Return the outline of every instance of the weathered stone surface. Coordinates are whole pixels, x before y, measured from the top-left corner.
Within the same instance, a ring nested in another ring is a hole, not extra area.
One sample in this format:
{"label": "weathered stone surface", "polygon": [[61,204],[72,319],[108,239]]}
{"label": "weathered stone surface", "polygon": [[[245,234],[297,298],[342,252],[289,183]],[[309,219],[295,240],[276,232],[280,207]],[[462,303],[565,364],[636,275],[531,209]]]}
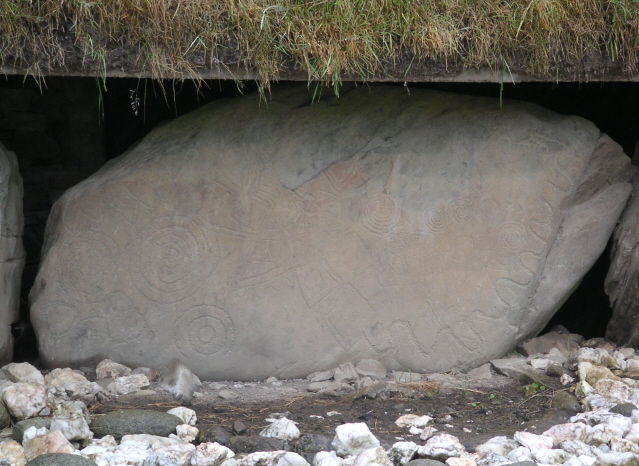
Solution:
{"label": "weathered stone surface", "polygon": [[175,432],[175,428],[183,422],[180,418],[171,414],[147,410],[121,410],[111,412],[103,416],[100,416],[93,420],[90,427],[97,439],[106,435],[111,435],[118,440],[125,435],[142,434],[146,434],[166,437],[170,434]]}
{"label": "weathered stone surface", "polygon": [[31,313],[44,363],[63,366],[106,357],[134,366],[164,367],[175,355],[202,378],[241,379],[302,376],[349,361],[377,359],[389,370],[435,371],[476,366],[501,355],[541,329],[601,253],[630,192],[631,165],[619,146],[582,118],[561,116],[529,104],[509,101],[500,109],[498,100],[419,90],[406,94],[400,88],[379,87],[346,89],[339,98],[324,96],[316,103],[304,86],[275,90],[270,105],[260,105],[258,95],[216,102],[155,130],[135,147],[68,192],[55,204],[49,222],[43,263],[31,295]]}
{"label": "weathered stone surface", "polygon": [[20,282],[25,260],[25,256],[22,241],[23,223],[22,200],[23,188],[16,157],[14,153],[5,149],[0,142],[0,283],[3,283],[0,287],[0,365],[10,363],[13,353],[13,338],[11,334],[11,324],[17,322],[19,315],[19,304]]}
{"label": "weathered stone surface", "polygon": [[[635,347],[639,345],[639,298],[639,252],[639,196],[635,193],[624,212],[614,234],[611,264],[605,282],[605,289],[613,306],[613,314],[609,322],[606,332],[606,338],[615,342],[619,345]],[[635,184],[639,183],[639,178],[634,179]]]}
{"label": "weathered stone surface", "polygon": [[52,453],[39,456],[28,462],[27,461],[27,466],[97,466],[97,463],[89,459],[77,455],[69,454],[61,454]]}

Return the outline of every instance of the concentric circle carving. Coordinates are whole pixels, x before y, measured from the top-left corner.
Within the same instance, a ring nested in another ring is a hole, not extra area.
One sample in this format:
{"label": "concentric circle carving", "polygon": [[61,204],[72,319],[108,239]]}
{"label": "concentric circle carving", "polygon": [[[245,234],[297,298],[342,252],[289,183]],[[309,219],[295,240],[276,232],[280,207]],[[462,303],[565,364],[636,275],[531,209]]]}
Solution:
{"label": "concentric circle carving", "polygon": [[527,235],[524,226],[517,222],[508,222],[500,228],[499,235],[499,241],[501,246],[512,251],[517,251],[523,247],[527,239]]}
{"label": "concentric circle carving", "polygon": [[174,323],[174,332],[176,345],[182,354],[187,358],[207,357],[227,354],[232,351],[235,341],[235,325],[229,313],[219,307],[211,305],[197,305],[189,309],[177,317]]}
{"label": "concentric circle carving", "polygon": [[383,234],[391,230],[399,221],[400,213],[393,198],[391,196],[380,193],[376,193],[364,199],[361,205],[360,220],[363,226],[372,233]]}
{"label": "concentric circle carving", "polygon": [[442,206],[427,210],[425,219],[427,227],[434,232],[440,232],[445,231],[448,227],[448,216],[446,211]]}
{"label": "concentric circle carving", "polygon": [[206,239],[198,226],[188,219],[172,218],[161,218],[154,221],[141,231],[133,251],[134,258],[130,268],[134,284],[143,295],[152,300],[164,303],[172,303],[184,299],[200,288],[209,274],[214,260],[208,247]]}

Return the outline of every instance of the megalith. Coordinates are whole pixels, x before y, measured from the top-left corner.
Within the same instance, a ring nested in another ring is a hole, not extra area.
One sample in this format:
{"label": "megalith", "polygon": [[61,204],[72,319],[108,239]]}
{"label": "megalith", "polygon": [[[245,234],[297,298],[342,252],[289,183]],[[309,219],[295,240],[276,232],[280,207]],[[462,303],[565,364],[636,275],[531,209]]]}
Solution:
{"label": "megalith", "polygon": [[[639,197],[635,191],[614,233],[611,263],[605,282],[605,288],[613,308],[613,314],[609,322],[606,332],[606,337],[620,345],[635,347],[639,346]],[[635,186],[638,181],[635,177]]]}
{"label": "megalith", "polygon": [[23,187],[15,153],[8,151],[0,142],[0,276],[1,280],[0,287],[0,364],[10,363],[13,355],[13,339],[11,331],[11,324],[16,323],[19,318],[20,286],[25,257],[22,241],[23,225],[23,216],[22,203]]}
{"label": "megalith", "polygon": [[130,365],[162,367],[176,357],[205,379],[257,379],[269,376],[294,377],[362,358],[378,359],[389,369],[436,371],[476,366],[501,355],[542,329],[602,251],[630,193],[632,169],[621,148],[585,119],[556,114],[532,104],[454,94],[386,86],[343,88],[340,96],[323,96],[317,101],[304,85],[275,88],[267,104],[256,94],[217,101],[158,128],[118,158],[69,191],[54,206],[48,223],[41,267],[30,297],[32,321],[37,334],[42,361],[51,366],[77,365],[106,357]]}

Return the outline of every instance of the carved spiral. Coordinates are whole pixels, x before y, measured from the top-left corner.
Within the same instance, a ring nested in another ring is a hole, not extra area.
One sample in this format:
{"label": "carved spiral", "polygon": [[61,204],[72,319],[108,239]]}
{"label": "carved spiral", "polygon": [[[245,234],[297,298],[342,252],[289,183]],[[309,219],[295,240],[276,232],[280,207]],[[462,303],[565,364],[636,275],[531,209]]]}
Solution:
{"label": "carved spiral", "polygon": [[434,232],[440,232],[445,231],[448,227],[448,216],[446,210],[441,206],[429,210],[426,214],[426,224],[429,229]]}
{"label": "carved spiral", "polygon": [[235,341],[235,325],[229,313],[219,307],[211,305],[197,305],[189,309],[177,317],[174,323],[174,334],[177,347],[186,358],[203,357],[228,354],[233,348]]}
{"label": "carved spiral", "polygon": [[451,202],[448,208],[451,217],[455,222],[459,223],[463,223],[469,220],[472,215],[472,211],[473,207],[471,202],[467,199],[462,198],[458,198]]}
{"label": "carved spiral", "polygon": [[499,241],[501,246],[512,251],[517,251],[523,247],[526,241],[527,236],[525,228],[519,222],[509,222],[502,226],[499,232]]}
{"label": "carved spiral", "polygon": [[210,272],[211,264],[215,259],[210,254],[206,239],[198,226],[188,219],[161,218],[152,222],[140,233],[134,249],[135,258],[131,266],[131,273],[134,282],[139,291],[149,299],[164,303],[171,303],[179,301],[189,296],[201,286]]}
{"label": "carved spiral", "polygon": [[381,193],[377,193],[368,197],[362,201],[360,219],[363,226],[372,233],[381,234],[387,233],[396,225],[399,220],[399,211],[392,197]]}

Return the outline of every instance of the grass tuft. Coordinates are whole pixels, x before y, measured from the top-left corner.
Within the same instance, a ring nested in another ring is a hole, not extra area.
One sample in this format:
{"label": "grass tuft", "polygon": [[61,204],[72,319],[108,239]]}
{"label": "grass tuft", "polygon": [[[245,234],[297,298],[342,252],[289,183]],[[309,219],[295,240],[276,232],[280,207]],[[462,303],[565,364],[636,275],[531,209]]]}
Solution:
{"label": "grass tuft", "polygon": [[599,56],[622,62],[625,70],[636,71],[639,45],[639,0],[0,0],[0,63],[17,64],[35,75],[51,69],[64,67],[78,55],[83,70],[103,78],[108,68],[129,65],[148,72],[154,77],[189,77],[197,79],[201,70],[235,66],[255,69],[263,86],[279,78],[281,71],[291,68],[304,71],[311,81],[339,83],[345,75],[368,79],[390,67],[404,66],[406,74],[413,64],[430,60],[473,68],[487,66],[499,70],[506,63],[532,75],[553,77],[564,64]]}

